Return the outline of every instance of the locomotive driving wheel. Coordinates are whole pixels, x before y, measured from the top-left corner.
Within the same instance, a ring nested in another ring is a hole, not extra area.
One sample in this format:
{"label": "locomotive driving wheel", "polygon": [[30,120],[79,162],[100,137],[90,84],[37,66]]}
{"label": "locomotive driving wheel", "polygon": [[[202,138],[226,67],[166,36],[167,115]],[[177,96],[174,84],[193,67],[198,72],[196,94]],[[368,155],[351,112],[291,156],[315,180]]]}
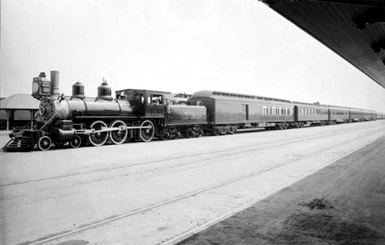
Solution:
{"label": "locomotive driving wheel", "polygon": [[52,142],[50,138],[51,137],[46,136],[42,136],[44,137],[39,138],[38,143],[38,148],[42,151],[47,151],[51,148],[52,144]]}
{"label": "locomotive driving wheel", "polygon": [[142,122],[139,135],[142,141],[147,142],[151,141],[153,139],[155,132],[155,128],[153,122],[149,120],[146,120]]}
{"label": "locomotive driving wheel", "polygon": [[126,125],[123,121],[119,120],[116,120],[110,124],[111,129],[112,128],[116,127],[120,129],[119,130],[113,131],[111,131],[110,136],[110,140],[115,144],[120,144],[124,143],[127,138],[128,134],[128,131]]}
{"label": "locomotive driving wheel", "polygon": [[90,128],[95,130],[96,132],[89,135],[89,140],[92,145],[96,146],[100,146],[104,145],[107,141],[109,136],[109,132],[107,131],[103,132],[99,132],[103,129],[107,128],[107,125],[102,121],[96,121],[91,124]]}

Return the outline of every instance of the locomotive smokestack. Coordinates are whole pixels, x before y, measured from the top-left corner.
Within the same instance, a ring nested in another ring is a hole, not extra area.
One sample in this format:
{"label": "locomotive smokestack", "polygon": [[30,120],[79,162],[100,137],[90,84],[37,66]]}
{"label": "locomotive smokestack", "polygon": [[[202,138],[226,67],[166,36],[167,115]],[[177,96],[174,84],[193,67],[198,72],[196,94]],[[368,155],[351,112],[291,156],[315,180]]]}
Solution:
{"label": "locomotive smokestack", "polygon": [[56,96],[60,94],[59,91],[59,71],[52,71],[50,72],[51,78],[51,94]]}

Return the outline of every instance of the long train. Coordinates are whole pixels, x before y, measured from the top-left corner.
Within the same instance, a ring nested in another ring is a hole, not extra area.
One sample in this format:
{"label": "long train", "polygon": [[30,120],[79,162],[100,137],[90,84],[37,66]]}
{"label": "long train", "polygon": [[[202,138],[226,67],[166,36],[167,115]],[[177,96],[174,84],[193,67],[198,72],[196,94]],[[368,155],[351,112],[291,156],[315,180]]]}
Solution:
{"label": "long train", "polygon": [[238,129],[248,128],[283,129],[320,125],[330,125],[340,123],[369,121],[384,116],[372,110],[297,102],[281,99],[266,97],[214,91],[200,91],[193,94],[186,104],[174,105],[165,100],[169,92],[129,89],[116,91],[114,99],[111,94],[111,89],[105,80],[98,88],[98,97],[90,98],[84,97],[84,86],[78,82],[72,86],[72,96],[65,96],[59,93],[59,71],[51,71],[51,80],[47,79],[45,73],[40,73],[39,77],[33,78],[32,89],[32,96],[41,101],[38,114],[28,127],[10,133],[10,141],[2,148],[7,151],[26,151],[33,150],[36,145],[42,151],[48,150],[54,145],[58,148],[68,143],[73,149],[86,144],[100,146],[110,142],[114,144],[120,144],[133,139],[149,142],[156,137],[164,140],[177,138],[181,136],[191,138],[209,134],[214,135],[234,134]]}

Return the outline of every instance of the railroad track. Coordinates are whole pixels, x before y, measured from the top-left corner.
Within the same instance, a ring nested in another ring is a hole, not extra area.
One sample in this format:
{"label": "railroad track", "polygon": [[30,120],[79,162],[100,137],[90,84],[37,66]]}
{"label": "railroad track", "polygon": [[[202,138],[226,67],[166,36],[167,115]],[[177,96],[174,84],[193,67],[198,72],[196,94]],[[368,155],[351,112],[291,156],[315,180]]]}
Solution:
{"label": "railroad track", "polygon": [[[246,179],[255,177],[266,172],[281,168],[300,160],[303,160],[314,155],[316,155],[334,148],[336,146],[332,145],[316,149],[305,156],[298,156],[284,162],[279,163],[267,168],[254,170],[244,174],[201,188],[177,196],[133,211],[127,212],[117,216],[99,221],[89,225],[84,225],[80,228],[66,232],[47,238],[36,240],[35,242],[29,243],[34,245],[48,243],[78,233],[101,226],[132,216],[141,214],[179,201],[185,199],[196,196],[214,189],[217,189]],[[258,197],[258,198],[251,200],[242,206],[223,215],[207,222],[200,227],[196,227],[165,242],[165,244],[172,244],[182,240],[187,237],[196,233],[205,228],[222,220],[232,214],[254,203],[264,197]],[[270,195],[292,184],[292,182],[278,188],[277,188],[271,192],[266,194],[266,196]],[[380,137],[367,136],[371,142]],[[341,144],[349,143],[351,139],[340,142]],[[314,172],[319,169],[315,169],[311,171]],[[349,154],[351,152],[347,152],[345,155]],[[357,150],[355,148],[351,151]],[[324,165],[330,164],[328,163]]]}
{"label": "railroad track", "polygon": [[[57,192],[59,196],[59,190],[62,190],[72,188],[77,185],[101,181],[105,181],[114,178],[134,176],[138,176],[141,174],[151,174],[151,172],[163,172],[167,173],[172,168],[181,168],[191,165],[196,168],[210,160],[210,164],[221,161],[224,159],[231,157],[235,159],[249,152],[254,152],[263,151],[267,149],[281,147],[305,141],[319,140],[334,135],[340,135],[350,131],[352,129],[345,129],[334,132],[316,136],[312,135],[298,138],[283,142],[277,142],[273,141],[260,146],[252,144],[242,146],[242,147],[234,149],[233,148],[214,151],[201,154],[197,153],[176,157],[169,157],[155,161],[146,161],[125,166],[120,166],[112,168],[98,170],[52,177],[53,178],[48,178],[22,182],[11,183],[0,186],[2,188],[12,188],[13,186],[24,185],[30,185],[34,183],[48,181],[52,181],[63,178],[68,178],[72,180],[66,182],[66,184],[58,186],[52,185],[48,182],[42,186],[45,188],[39,191],[39,195],[41,195],[45,192]],[[10,191],[7,196],[3,195],[0,199],[1,201],[24,197],[34,193],[20,194]],[[95,177],[78,179],[73,177],[80,175],[95,175]],[[140,167],[153,165],[153,168],[142,170]],[[126,171],[120,171],[130,169],[130,173],[128,175]],[[376,128],[370,129],[375,132]],[[137,170],[135,173],[135,167]]]}
{"label": "railroad track", "polygon": [[[114,170],[119,170],[126,169],[148,165],[154,165],[172,161],[181,161],[185,164],[193,163],[191,161],[185,160],[199,156],[203,159],[222,157],[230,155],[240,155],[245,153],[249,151],[258,151],[268,149],[274,147],[284,146],[287,145],[308,140],[315,140],[332,136],[333,135],[341,135],[345,133],[350,131],[350,129],[345,129],[343,130],[339,130],[336,134],[336,132],[315,136],[311,135],[309,136],[301,137],[291,140],[283,142],[276,142],[273,140],[272,142],[266,143],[261,146],[257,146],[253,144],[240,146],[242,150],[237,150],[232,148],[224,149],[203,153],[199,153],[184,155],[176,157],[167,157],[162,159],[142,161],[140,162],[128,165],[123,165],[110,168],[103,168],[95,170],[80,172],[71,173],[67,174],[44,178],[25,181],[16,182],[8,183],[0,185],[0,187],[6,187],[26,184],[30,184],[45,181],[58,179],[72,177],[82,175],[92,174],[106,172],[110,172]],[[220,137],[231,137],[232,135],[228,136],[217,136]],[[150,142],[145,144],[151,144],[156,142]],[[46,152],[39,152],[40,154],[44,154]],[[185,140],[191,140],[190,138]],[[159,166],[162,168],[165,166]]]}

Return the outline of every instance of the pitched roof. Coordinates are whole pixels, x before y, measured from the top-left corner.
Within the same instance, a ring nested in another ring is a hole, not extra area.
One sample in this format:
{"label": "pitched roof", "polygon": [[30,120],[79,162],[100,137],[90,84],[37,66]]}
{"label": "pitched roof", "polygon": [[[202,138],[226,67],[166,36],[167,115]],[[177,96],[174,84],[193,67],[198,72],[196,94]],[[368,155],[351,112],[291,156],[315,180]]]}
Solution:
{"label": "pitched roof", "polygon": [[13,95],[8,97],[2,100],[0,100],[0,109],[38,109],[39,107],[40,101],[34,98],[29,94],[15,94]]}

